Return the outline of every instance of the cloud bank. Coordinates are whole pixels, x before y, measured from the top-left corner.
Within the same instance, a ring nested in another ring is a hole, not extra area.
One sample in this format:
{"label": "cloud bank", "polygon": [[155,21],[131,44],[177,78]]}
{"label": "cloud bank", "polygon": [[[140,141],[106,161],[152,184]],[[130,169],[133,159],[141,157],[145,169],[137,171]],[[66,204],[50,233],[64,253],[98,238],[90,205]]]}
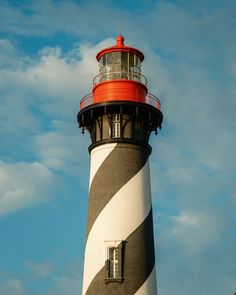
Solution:
{"label": "cloud bank", "polygon": [[[88,137],[82,137],[77,129],[75,119],[81,97],[90,91],[92,77],[96,75],[97,64],[94,57],[99,50],[115,42],[110,37],[123,32],[129,43],[144,50],[145,58],[143,72],[148,78],[150,91],[160,97],[164,118],[163,128],[157,137],[150,138],[153,149],[151,164],[155,227],[157,246],[159,292],[164,295],[173,293],[182,294],[233,294],[235,290],[236,271],[234,263],[235,251],[235,209],[236,205],[235,174],[236,124],[234,111],[236,106],[235,97],[236,68],[235,63],[236,42],[235,35],[235,1],[228,0],[223,3],[219,1],[167,1],[148,1],[147,5],[131,7],[126,3],[126,8],[112,1],[95,2],[55,1],[28,2],[14,7],[7,1],[1,1],[0,26],[3,36],[0,42],[0,85],[1,97],[0,114],[2,123],[0,129],[2,138],[1,165],[0,212],[2,216],[72,193],[67,181],[80,183],[80,189],[86,191],[88,179],[88,156],[86,150],[89,143]],[[81,270],[74,275],[62,273],[53,275],[55,284],[47,294],[77,294],[81,283]],[[1,294],[27,294],[24,283],[18,278],[12,277],[0,286]],[[31,37],[44,39],[44,45],[49,40],[53,45],[38,46],[37,50],[30,53],[22,44]],[[58,34],[62,34],[64,42],[51,42]],[[72,41],[69,49],[65,48],[66,38],[69,34]],[[40,271],[34,260],[27,267]],[[64,181],[64,190],[58,194],[58,184]]]}

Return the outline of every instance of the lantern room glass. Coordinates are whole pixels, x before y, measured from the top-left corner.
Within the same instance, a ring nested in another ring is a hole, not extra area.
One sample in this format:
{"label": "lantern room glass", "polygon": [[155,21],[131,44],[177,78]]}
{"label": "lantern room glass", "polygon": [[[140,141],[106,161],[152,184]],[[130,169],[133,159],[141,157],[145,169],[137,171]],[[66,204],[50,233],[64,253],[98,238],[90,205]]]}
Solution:
{"label": "lantern room glass", "polygon": [[100,70],[100,82],[109,80],[124,79],[133,80],[141,82],[141,61],[139,57],[139,56],[129,52],[113,52],[105,54],[101,57],[101,58],[99,62]]}

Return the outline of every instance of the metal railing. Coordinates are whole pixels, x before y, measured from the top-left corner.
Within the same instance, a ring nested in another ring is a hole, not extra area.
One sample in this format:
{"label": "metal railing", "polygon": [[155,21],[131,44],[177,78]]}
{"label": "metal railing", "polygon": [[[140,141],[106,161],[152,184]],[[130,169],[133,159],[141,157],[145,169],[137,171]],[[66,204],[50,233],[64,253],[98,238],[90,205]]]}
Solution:
{"label": "metal railing", "polygon": [[106,72],[98,74],[93,80],[93,84],[96,85],[99,83],[106,81],[117,80],[130,80],[139,82],[145,85],[147,85],[147,80],[145,76],[138,72],[129,71],[131,72],[123,71],[106,71]]}
{"label": "metal railing", "polygon": [[93,104],[94,102],[94,98],[93,93],[89,93],[91,94],[88,94],[82,98],[82,100],[80,102],[80,108],[81,110],[86,107]]}
{"label": "metal railing", "polygon": [[[129,101],[140,102],[145,103],[154,107],[160,110],[161,108],[161,104],[159,99],[154,95],[150,93],[148,93],[145,97],[145,101],[141,101],[140,98],[140,96],[137,92],[135,99],[136,100],[131,100]],[[87,94],[89,95],[84,96],[80,102],[80,108],[81,110],[90,105],[98,103],[94,101],[94,97],[93,93]],[[108,102],[115,101],[119,99],[119,97],[122,97],[122,92],[120,91],[116,91],[112,90],[113,91],[103,91],[98,95],[102,94],[106,97],[109,97],[110,95],[111,99],[109,101],[109,98],[106,101]],[[122,98],[119,100],[122,101]],[[132,95],[133,97],[133,92]]]}
{"label": "metal railing", "polygon": [[150,93],[149,92],[146,96],[146,104],[152,105],[154,107],[160,110],[161,108],[161,103],[159,99],[154,95]]}

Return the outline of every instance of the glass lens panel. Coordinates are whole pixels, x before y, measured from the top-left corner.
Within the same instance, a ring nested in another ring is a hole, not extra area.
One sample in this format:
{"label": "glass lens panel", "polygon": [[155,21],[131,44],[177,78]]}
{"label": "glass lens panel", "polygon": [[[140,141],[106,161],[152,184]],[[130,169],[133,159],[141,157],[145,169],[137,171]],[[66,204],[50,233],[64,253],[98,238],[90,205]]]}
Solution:
{"label": "glass lens panel", "polygon": [[137,65],[140,69],[141,67],[141,61],[139,57],[137,55]]}
{"label": "glass lens panel", "polygon": [[129,67],[133,67],[134,65],[134,54],[130,53],[129,54]]}
{"label": "glass lens panel", "polygon": [[105,55],[103,56],[102,57],[102,63],[104,67],[106,64],[106,55]]}
{"label": "glass lens panel", "polygon": [[105,55],[107,60],[106,64],[112,64],[113,60],[113,54],[111,53],[109,53]]}
{"label": "glass lens panel", "polygon": [[121,63],[121,52],[114,52],[112,53],[113,59],[113,64],[120,65]]}
{"label": "glass lens panel", "polygon": [[121,69],[121,52],[114,52],[112,53],[113,57],[113,62],[111,66],[112,75],[112,79],[119,79],[121,75],[120,71]]}
{"label": "glass lens panel", "polygon": [[134,73],[135,69],[134,68],[135,62],[135,58],[134,54],[130,53],[129,56],[129,79],[134,80]]}
{"label": "glass lens panel", "polygon": [[122,52],[121,55],[121,78],[126,78],[127,80],[128,76],[128,53],[126,52]]}

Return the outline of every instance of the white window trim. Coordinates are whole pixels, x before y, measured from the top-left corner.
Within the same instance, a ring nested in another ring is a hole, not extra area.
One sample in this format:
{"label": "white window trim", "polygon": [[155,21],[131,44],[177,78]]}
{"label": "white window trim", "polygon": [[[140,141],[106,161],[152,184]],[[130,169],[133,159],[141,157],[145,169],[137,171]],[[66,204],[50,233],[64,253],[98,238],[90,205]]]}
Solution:
{"label": "white window trim", "polygon": [[122,242],[122,240],[108,240],[104,241],[105,243],[105,250],[106,252],[105,255],[107,261],[109,258],[109,248],[115,247],[117,248]]}
{"label": "white window trim", "polygon": [[[109,257],[109,252],[111,248],[116,248],[118,249],[121,245],[122,247],[123,240],[106,240],[105,243],[105,253],[106,261],[110,261],[108,262],[111,263],[110,256]],[[120,269],[118,269],[118,276],[109,277],[109,273],[110,269],[109,269],[107,274],[108,276],[106,278],[106,282],[114,281],[115,280],[121,282],[122,280],[122,276],[121,278],[122,272],[122,270]],[[118,258],[118,267],[120,267],[120,263],[122,263],[122,261],[119,261],[119,259],[122,259],[122,257],[119,258],[119,255]],[[115,270],[115,267],[114,268]]]}

